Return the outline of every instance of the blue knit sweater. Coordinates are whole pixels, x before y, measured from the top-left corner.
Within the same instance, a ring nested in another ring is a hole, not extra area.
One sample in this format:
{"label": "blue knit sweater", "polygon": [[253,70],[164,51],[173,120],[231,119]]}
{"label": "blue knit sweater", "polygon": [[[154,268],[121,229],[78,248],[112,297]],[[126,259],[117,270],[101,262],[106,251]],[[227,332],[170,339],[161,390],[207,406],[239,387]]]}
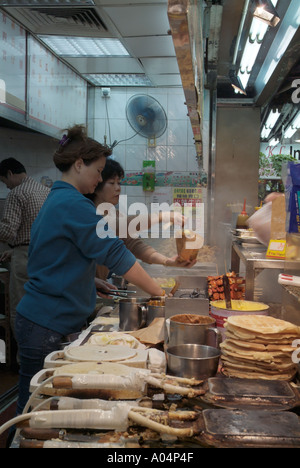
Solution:
{"label": "blue knit sweater", "polygon": [[96,233],[96,226],[100,219],[93,203],[81,194],[72,185],[58,180],[54,184],[48,197],[32,226],[29,250],[28,271],[29,280],[25,286],[26,293],[18,305],[17,310],[21,315],[37,324],[65,335],[79,330],[94,310],[96,299],[95,278],[96,264],[105,265],[112,271],[119,275],[123,275],[132,267],[136,260],[133,254],[126,249],[123,242],[117,238],[100,239]]}

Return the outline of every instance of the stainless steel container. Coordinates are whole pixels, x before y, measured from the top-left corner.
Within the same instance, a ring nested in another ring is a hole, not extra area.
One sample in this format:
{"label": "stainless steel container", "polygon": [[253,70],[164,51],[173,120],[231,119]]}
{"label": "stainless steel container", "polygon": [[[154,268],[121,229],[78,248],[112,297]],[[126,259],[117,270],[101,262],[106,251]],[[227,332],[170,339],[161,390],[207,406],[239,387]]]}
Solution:
{"label": "stainless steel container", "polygon": [[146,326],[149,326],[155,318],[164,318],[165,316],[165,306],[161,306],[149,305],[147,306],[146,319]]}
{"label": "stainless steel container", "polygon": [[119,329],[122,331],[133,331],[142,328],[146,325],[147,305],[148,298],[128,298],[119,300]]}
{"label": "stainless steel container", "polygon": [[212,317],[192,314],[180,314],[170,317],[169,340],[168,346],[175,346],[183,344],[190,344],[207,345],[215,347],[218,347],[222,340],[221,332],[215,327],[216,322]]}
{"label": "stainless steel container", "polygon": [[219,349],[212,347],[203,345],[191,344],[183,344],[181,345],[169,347],[166,352],[167,360],[167,370],[168,374],[186,378],[194,378],[198,380],[206,379],[213,376],[217,373],[219,360],[221,353]]}

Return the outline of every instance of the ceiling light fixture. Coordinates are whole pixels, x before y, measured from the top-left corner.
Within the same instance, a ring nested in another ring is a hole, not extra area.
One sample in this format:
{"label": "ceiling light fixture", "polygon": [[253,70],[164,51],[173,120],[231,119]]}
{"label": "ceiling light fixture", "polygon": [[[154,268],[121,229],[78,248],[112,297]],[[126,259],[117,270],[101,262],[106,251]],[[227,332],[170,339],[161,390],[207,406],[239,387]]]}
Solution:
{"label": "ceiling light fixture", "polygon": [[[245,90],[248,83],[252,70],[261,47],[266,33],[268,29],[268,24],[259,20],[257,17],[254,17],[251,24],[248,38],[247,39],[245,47],[243,51],[239,69],[238,75]],[[273,8],[277,5],[278,0],[272,0]]]}
{"label": "ceiling light fixture", "polygon": [[64,36],[38,35],[39,39],[55,52],[57,55],[67,57],[96,57],[119,56],[129,56],[129,54],[125,48],[119,40],[114,38],[100,38],[86,37]]}
{"label": "ceiling light fixture", "polygon": [[0,0],[0,6],[11,7],[51,7],[56,6],[54,7],[69,6],[91,6],[95,5],[94,0]]}
{"label": "ceiling light fixture", "polygon": [[240,78],[237,75],[235,69],[231,68],[229,72],[229,78],[231,82],[231,84],[234,89],[236,93],[240,93],[246,95],[247,95]]}
{"label": "ceiling light fixture", "polygon": [[296,132],[300,127],[300,112],[298,112],[289,126],[285,131],[284,133],[284,137],[287,138],[291,138]]}
{"label": "ceiling light fixture", "polygon": [[261,136],[263,139],[268,138],[278,119],[280,115],[280,112],[277,110],[273,111],[273,109],[269,114],[269,115],[263,127],[261,134]]}
{"label": "ceiling light fixture", "polygon": [[236,93],[241,93],[245,95],[246,95],[246,91],[243,87],[241,80],[237,75],[236,64],[239,47],[242,34],[249,6],[250,0],[245,0],[243,11],[238,33],[236,40],[232,63],[231,67],[229,71],[229,77],[231,84],[234,89]]}
{"label": "ceiling light fixture", "polygon": [[279,139],[274,137],[274,138],[269,141],[269,146],[275,146],[279,143]]}
{"label": "ceiling light fixture", "polygon": [[109,87],[120,86],[148,86],[152,87],[153,85],[149,78],[143,74],[84,74],[83,76],[93,84],[96,86],[101,86],[101,87],[105,86]]}
{"label": "ceiling light fixture", "polygon": [[95,4],[93,0],[0,0],[0,6],[11,7],[45,7],[78,6],[94,6]]}
{"label": "ceiling light fixture", "polygon": [[274,27],[280,22],[280,18],[271,1],[272,0],[254,0],[255,7],[253,15],[260,20],[266,23],[270,26]]}
{"label": "ceiling light fixture", "polygon": [[4,80],[2,79],[0,79],[0,103],[6,103],[6,84]]}

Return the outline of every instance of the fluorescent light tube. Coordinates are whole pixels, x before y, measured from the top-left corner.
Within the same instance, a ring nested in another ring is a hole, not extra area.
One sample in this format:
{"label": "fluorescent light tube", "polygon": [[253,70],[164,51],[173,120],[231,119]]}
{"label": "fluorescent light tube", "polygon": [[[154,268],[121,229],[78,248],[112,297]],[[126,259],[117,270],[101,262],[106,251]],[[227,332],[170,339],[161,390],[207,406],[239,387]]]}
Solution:
{"label": "fluorescent light tube", "polygon": [[298,112],[289,126],[286,130],[284,134],[284,137],[287,138],[291,138],[294,134],[300,127],[300,112]]}
{"label": "fluorescent light tube", "polygon": [[2,79],[0,79],[0,103],[6,103],[6,84],[4,80]]}
{"label": "fluorescent light tube", "polygon": [[291,138],[297,130],[297,128],[294,128],[291,126],[290,125],[284,133],[284,137],[287,138]]}
{"label": "fluorescent light tube", "polygon": [[93,57],[114,56],[128,56],[129,54],[120,41],[114,38],[97,38],[87,37],[65,36],[49,36],[39,35],[38,37],[59,56],[72,57],[84,56],[88,57],[95,56]]}
{"label": "fluorescent light tube", "polygon": [[272,129],[277,121],[280,115],[280,112],[278,111],[271,111],[269,115],[265,124],[266,126],[267,127]]}
{"label": "fluorescent light tube", "polygon": [[96,86],[154,86],[150,80],[146,75],[142,74],[84,74],[83,76],[91,82]]}
{"label": "fluorescent light tube", "polygon": [[43,7],[54,6],[58,7],[65,6],[91,6],[95,5],[94,0],[0,0],[0,6],[13,7],[24,7],[28,6],[33,7]]}

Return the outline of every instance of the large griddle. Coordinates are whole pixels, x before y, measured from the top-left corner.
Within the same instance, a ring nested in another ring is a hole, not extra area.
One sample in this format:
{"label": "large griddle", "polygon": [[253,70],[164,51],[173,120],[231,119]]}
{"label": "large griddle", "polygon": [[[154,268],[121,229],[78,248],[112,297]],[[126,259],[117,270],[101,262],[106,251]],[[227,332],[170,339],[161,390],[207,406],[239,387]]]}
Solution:
{"label": "large griddle", "polygon": [[279,411],[292,409],[300,406],[300,397],[299,388],[285,381],[276,381],[256,379],[246,379],[230,378],[214,377],[209,379],[206,384],[206,393],[201,399],[205,402],[211,405],[224,408],[241,409],[271,409]]}
{"label": "large griddle", "polygon": [[260,448],[300,448],[300,425],[299,418],[295,413],[278,411],[246,410],[208,409],[202,411],[202,430],[197,439],[209,446],[220,448]]}

